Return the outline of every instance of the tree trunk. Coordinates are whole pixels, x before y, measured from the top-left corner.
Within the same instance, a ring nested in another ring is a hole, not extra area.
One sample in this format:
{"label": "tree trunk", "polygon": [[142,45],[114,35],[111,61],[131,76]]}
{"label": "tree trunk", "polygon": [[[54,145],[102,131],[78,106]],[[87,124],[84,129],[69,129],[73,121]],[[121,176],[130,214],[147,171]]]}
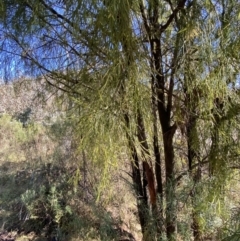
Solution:
{"label": "tree trunk", "polygon": [[[194,190],[192,190],[191,194],[190,194],[192,202],[193,209],[192,212],[192,221],[191,228],[193,233],[194,241],[201,241],[201,232],[200,227],[198,223],[199,214],[196,210],[195,200],[197,195],[199,195],[199,192],[195,184],[199,183],[201,180],[201,167],[199,166],[197,171],[194,174],[192,168],[194,160],[198,157],[198,153],[196,149],[193,147],[194,139],[193,131],[195,131],[196,121],[196,117],[192,116],[189,116],[189,120],[187,124],[187,137],[188,157],[189,171],[190,175],[194,182]],[[190,112],[188,113],[192,113],[194,112]]]}
{"label": "tree trunk", "polygon": [[132,160],[131,164],[132,170],[132,176],[134,188],[136,194],[137,200],[137,206],[140,223],[143,235],[146,228],[147,223],[146,220],[146,211],[148,207],[147,200],[146,196],[145,196],[142,182],[141,178],[141,174],[139,162],[140,162],[139,159],[136,148],[133,141],[131,136],[128,132],[130,125],[130,121],[129,117],[127,113],[124,113],[124,118],[127,129],[126,136],[127,134],[128,144],[131,152]]}
{"label": "tree trunk", "polygon": [[[157,109],[161,126],[163,139],[164,149],[165,162],[166,184],[166,228],[167,236],[168,240],[174,240],[175,226],[175,221],[176,217],[174,207],[174,200],[175,184],[173,183],[174,177],[174,158],[173,137],[175,133],[176,129],[176,125],[171,125],[172,98],[173,84],[173,78],[171,78],[167,97],[166,101],[165,94],[165,77],[163,73],[162,62],[161,43],[160,36],[159,39],[155,39],[151,41],[151,46],[153,58],[153,62],[152,65],[154,69],[153,72],[158,72],[152,78],[155,83],[157,96]],[[172,73],[174,75],[174,69]]]}
{"label": "tree trunk", "polygon": [[[147,8],[148,12],[146,14],[144,4],[140,3],[140,10],[150,46],[150,53],[151,59],[150,63],[151,67],[152,92],[152,96],[155,96],[157,104],[157,109],[161,126],[163,139],[165,160],[166,186],[166,226],[168,240],[174,240],[175,228],[175,220],[176,218],[174,204],[175,199],[174,195],[175,191],[174,176],[174,156],[173,139],[176,129],[176,125],[171,122],[172,104],[174,84],[174,77],[177,66],[177,58],[179,49],[178,44],[179,39],[177,38],[169,70],[170,74],[170,80],[165,74],[166,70],[163,66],[166,60],[163,56],[161,47],[162,43],[162,39],[165,30],[166,30],[173,20],[177,18],[177,13],[184,7],[186,0],[178,1],[177,7],[173,11],[164,25],[159,25],[159,8],[160,6],[159,1],[152,1]],[[159,168],[160,168],[159,150],[154,149],[156,161],[156,169],[158,174],[160,174]],[[159,175],[157,178],[159,192],[162,193],[161,181]],[[154,148],[157,148],[156,141],[156,136]],[[166,86],[168,82],[170,86]]]}
{"label": "tree trunk", "polygon": [[141,146],[143,166],[144,175],[146,178],[149,194],[150,202],[152,209],[152,210],[156,208],[156,196],[155,181],[154,174],[151,161],[150,158],[150,152],[148,144],[144,125],[143,118],[140,112],[140,110],[139,109],[137,114],[138,134],[138,139],[140,143]]}
{"label": "tree trunk", "polygon": [[[196,93],[192,96],[187,92],[188,86],[186,86],[184,91],[186,97],[185,102],[187,116],[186,127],[187,148],[188,148],[187,152],[188,162],[188,168],[190,176],[194,182],[194,186],[193,189],[190,194],[192,203],[192,221],[191,226],[192,232],[194,239],[194,241],[200,241],[202,240],[202,236],[199,224],[198,222],[199,216],[198,212],[196,210],[196,205],[195,200],[198,195],[200,195],[197,185],[201,180],[201,168],[200,163],[195,172],[193,172],[193,167],[194,161],[199,161],[199,152],[197,135],[196,136],[197,115],[198,97],[197,90],[193,91]],[[194,79],[195,77],[196,76],[192,76],[188,79]],[[186,81],[186,85],[187,83],[189,81]],[[191,107],[190,105],[191,102]]]}
{"label": "tree trunk", "polygon": [[176,212],[174,204],[175,194],[175,184],[173,178],[174,180],[174,157],[173,140],[173,136],[175,132],[175,127],[173,126],[167,131],[163,131],[164,152],[165,156],[165,160],[166,180],[166,226],[167,236],[168,240],[174,240],[175,230]]}
{"label": "tree trunk", "polygon": [[162,176],[161,159],[159,146],[158,139],[158,131],[157,120],[158,122],[157,115],[157,107],[156,90],[155,85],[154,78],[152,78],[152,104],[153,124],[153,148],[155,159],[155,171],[157,186],[158,204],[159,202],[158,209],[154,210],[153,211],[153,215],[156,221],[157,225],[157,231],[160,237],[162,235],[163,229],[162,231],[163,221],[163,189]]}
{"label": "tree trunk", "polygon": [[[165,95],[165,77],[163,73],[162,64],[161,42],[159,37],[159,39],[152,40],[151,44],[152,48],[153,60],[154,58],[153,64],[154,68],[158,74],[154,76],[156,84],[157,102],[157,108],[162,132],[164,148],[165,163],[166,181],[166,224],[167,236],[168,240],[172,240],[175,232],[175,221],[176,217],[173,205],[174,205],[174,196],[175,186],[173,182],[174,178],[174,158],[173,137],[175,133],[176,129],[176,125],[171,125],[172,98],[173,84],[173,78],[171,78],[170,83],[167,101],[166,102]],[[174,74],[174,71],[171,73]]]}

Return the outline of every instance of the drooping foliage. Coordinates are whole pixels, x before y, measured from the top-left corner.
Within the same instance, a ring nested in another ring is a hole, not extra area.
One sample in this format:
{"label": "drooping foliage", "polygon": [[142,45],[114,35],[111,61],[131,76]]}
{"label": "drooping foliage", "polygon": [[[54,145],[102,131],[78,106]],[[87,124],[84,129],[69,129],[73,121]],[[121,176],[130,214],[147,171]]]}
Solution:
{"label": "drooping foliage", "polygon": [[176,240],[178,215],[177,206],[177,184],[182,181],[184,175],[188,175],[193,187],[191,194],[192,222],[191,227],[195,240],[201,240],[202,236],[201,212],[197,198],[206,182],[210,182],[210,193],[205,200],[213,201],[221,192],[233,165],[237,165],[239,152],[238,144],[239,82],[239,19],[240,7],[238,3],[229,0],[209,1],[185,0],[175,1],[145,0],[63,1],[40,0],[36,1],[24,0],[8,0],[1,4],[1,40],[2,62],[8,63],[1,71],[2,76],[12,78],[20,74],[44,78],[51,85],[61,91],[60,98],[67,98],[67,108],[71,109],[71,118],[75,119],[80,149],[86,149],[92,160],[97,160],[103,169],[103,181],[107,178],[108,164],[116,164],[123,146],[127,146],[132,170],[131,176],[136,195],[139,219],[142,228],[143,236],[146,240],[150,227],[149,223],[153,223],[153,234],[160,239],[166,235],[168,240]]}

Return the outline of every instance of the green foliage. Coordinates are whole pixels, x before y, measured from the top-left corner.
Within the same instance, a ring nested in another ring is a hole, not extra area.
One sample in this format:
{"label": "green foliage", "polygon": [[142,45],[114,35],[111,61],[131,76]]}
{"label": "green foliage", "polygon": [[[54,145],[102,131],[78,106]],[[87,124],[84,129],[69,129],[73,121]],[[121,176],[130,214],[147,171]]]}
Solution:
{"label": "green foliage", "polygon": [[[99,232],[87,228],[87,224],[75,214],[77,210],[76,198],[86,199],[79,186],[91,186],[92,200],[107,204],[107,194],[111,201],[114,194],[114,177],[120,168],[128,171],[123,160],[134,161],[132,176],[135,186],[140,187],[136,197],[137,201],[145,198],[146,206],[150,195],[150,180],[153,180],[153,188],[163,186],[163,190],[158,190],[163,201],[156,204],[164,214],[162,218],[167,222],[162,232],[155,231],[156,223],[146,216],[142,229],[145,240],[161,235],[172,241],[175,229],[179,224],[180,230],[177,235],[184,237],[183,233],[188,230],[186,238],[191,238],[192,226],[187,224],[186,217],[197,224],[198,234],[209,236],[216,236],[224,225],[223,220],[229,220],[231,211],[227,208],[225,191],[232,178],[232,167],[238,167],[239,157],[239,55],[239,5],[232,1],[147,1],[94,1],[40,1],[36,2],[30,1],[9,0],[1,4],[1,29],[3,36],[0,49],[4,54],[2,60],[7,62],[14,56],[9,75],[18,69],[33,76],[40,76],[51,86],[56,87],[55,96],[58,107],[62,112],[48,120],[49,128],[31,123],[23,128],[19,122],[5,115],[1,119],[1,136],[10,135],[3,142],[3,160],[40,162],[41,171],[20,196],[23,204],[29,214],[31,221],[36,220],[37,229],[56,229],[64,235],[75,225],[86,229],[85,235],[90,239],[96,236],[102,239],[114,239],[111,217],[105,212],[101,217],[104,221],[98,228]],[[30,114],[27,110],[16,117],[26,124]],[[162,173],[156,168],[155,173],[151,170],[160,154]],[[95,211],[91,209],[91,215],[83,215],[88,221],[96,218]],[[179,184],[174,180],[179,175],[189,175],[188,182],[178,177]],[[185,200],[187,204],[181,211],[176,208]],[[146,159],[149,165],[148,169],[142,167]],[[44,220],[44,225],[38,227],[39,220]],[[138,205],[138,213],[146,212]],[[36,183],[42,187],[36,192]],[[28,172],[23,183],[31,176]],[[151,213],[149,204],[149,216],[155,217]],[[175,224],[178,214],[181,218]],[[59,166],[67,168],[65,172]]]}
{"label": "green foliage", "polygon": [[[82,159],[79,154],[83,149],[78,150],[77,135],[74,137],[72,129],[72,120],[60,118],[50,125],[45,127],[33,123],[25,127],[19,122],[8,115],[4,115],[0,118],[1,124],[1,131],[5,134],[2,143],[8,142],[16,148],[9,150],[10,149],[3,150],[3,154],[8,154],[19,156],[17,147],[21,148],[24,158],[21,162],[12,160],[9,162],[3,158],[1,160],[0,171],[0,184],[1,192],[0,196],[1,212],[0,225],[9,230],[17,229],[26,235],[31,232],[33,232],[40,237],[46,236],[51,237],[55,236],[62,240],[68,240],[72,239],[85,240],[97,239],[102,240],[114,240],[117,236],[122,235],[119,227],[121,223],[120,218],[113,218],[111,212],[106,211],[106,207],[111,203],[110,199],[117,203],[116,196],[115,186],[110,184],[117,178],[106,174],[111,166],[102,168],[98,159],[92,163],[89,157],[93,157],[86,152],[86,164],[83,165]],[[46,144],[54,149],[46,155],[44,147]],[[33,156],[27,154],[32,150],[36,151]],[[105,190],[104,185],[109,185],[108,190]],[[97,196],[99,196],[98,202],[96,203]],[[35,145],[37,140],[37,148]],[[101,172],[105,169],[105,173]]]}
{"label": "green foliage", "polygon": [[36,136],[40,133],[40,129],[38,125],[36,124],[29,125],[28,128],[24,128],[21,122],[20,122],[16,120],[12,117],[9,115],[5,114],[0,117],[0,124],[1,146],[1,153],[2,155],[1,160],[7,160],[11,162],[19,161],[19,162],[23,161],[27,159],[23,150],[24,146],[33,141]]}

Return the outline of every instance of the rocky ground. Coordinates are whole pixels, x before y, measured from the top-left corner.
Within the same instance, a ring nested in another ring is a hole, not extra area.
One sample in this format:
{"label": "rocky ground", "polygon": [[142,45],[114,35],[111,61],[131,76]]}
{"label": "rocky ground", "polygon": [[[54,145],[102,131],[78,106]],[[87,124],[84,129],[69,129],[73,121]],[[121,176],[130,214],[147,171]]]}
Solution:
{"label": "rocky ground", "polygon": [[15,234],[6,232],[0,232],[0,241],[15,241],[16,234],[14,233]]}

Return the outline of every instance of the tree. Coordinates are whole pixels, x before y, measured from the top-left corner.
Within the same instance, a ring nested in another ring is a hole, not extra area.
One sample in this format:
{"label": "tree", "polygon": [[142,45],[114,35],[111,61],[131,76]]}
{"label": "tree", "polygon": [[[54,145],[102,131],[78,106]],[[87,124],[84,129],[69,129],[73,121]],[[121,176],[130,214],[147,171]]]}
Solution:
{"label": "tree", "polygon": [[[207,163],[210,167],[210,175],[219,175],[215,171],[223,160],[215,157],[222,155],[226,141],[221,142],[219,132],[223,122],[234,121],[238,113],[236,106],[238,97],[237,83],[239,76],[239,56],[235,53],[239,43],[239,18],[239,6],[231,0],[207,1],[188,0],[172,1],[149,0],[99,1],[57,1],[46,0],[30,1],[7,0],[2,5],[2,38],[1,51],[5,60],[12,56],[11,69],[31,75],[44,77],[47,82],[68,94],[75,108],[80,108],[79,123],[84,141],[89,141],[99,147],[101,140],[109,148],[118,135],[128,145],[132,168],[132,178],[135,189],[141,226],[144,238],[152,216],[156,235],[160,238],[166,232],[167,240],[175,240],[176,228],[176,182],[182,178],[177,177],[175,165],[178,151],[175,147],[177,138],[182,135],[187,145],[185,149],[188,164],[185,168],[193,180],[200,182],[201,166]],[[193,210],[193,223],[192,227],[195,240],[201,239],[200,228],[196,217],[197,213]],[[224,136],[230,137],[233,131],[223,127]]]}

